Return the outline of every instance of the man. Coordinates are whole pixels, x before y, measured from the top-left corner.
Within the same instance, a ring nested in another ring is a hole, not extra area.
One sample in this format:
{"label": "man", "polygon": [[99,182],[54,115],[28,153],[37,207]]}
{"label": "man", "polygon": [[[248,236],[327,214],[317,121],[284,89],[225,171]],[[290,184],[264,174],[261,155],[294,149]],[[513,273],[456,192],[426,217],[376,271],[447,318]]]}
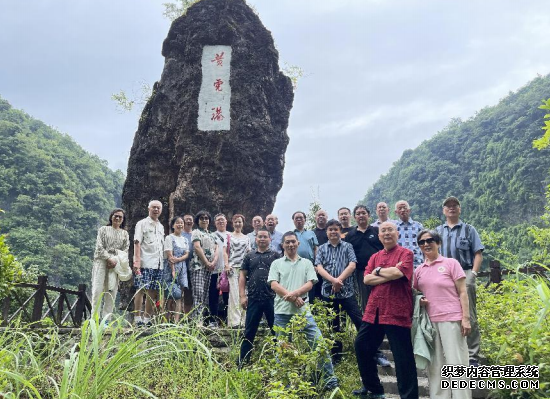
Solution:
{"label": "man", "polygon": [[376,213],[378,217],[376,221],[371,224],[372,226],[379,227],[382,222],[388,221],[396,223],[398,221],[396,221],[389,219],[389,208],[386,202],[379,202],[377,205],[376,209]]}
{"label": "man", "polygon": [[[240,355],[238,363],[240,368],[245,363],[249,361],[254,341],[262,316],[264,314],[269,328],[273,331],[274,315],[274,301],[275,295],[267,281],[272,262],[280,257],[278,253],[271,250],[270,246],[271,242],[269,231],[264,227],[257,232],[256,239],[257,249],[246,254],[240,270],[239,287],[239,291],[240,303],[243,309],[247,310],[246,314],[244,336],[240,350]],[[248,287],[248,295],[244,289]]]}
{"label": "man", "polygon": [[[328,239],[329,241],[320,246],[317,255],[315,263],[316,272],[323,278],[321,292],[323,300],[331,304],[336,314],[332,322],[333,330],[337,333],[341,332],[340,323],[340,308],[347,313],[357,330],[360,330],[362,314],[355,296],[355,284],[353,275],[356,267],[356,257],[352,245],[342,241],[340,237],[341,231],[341,225],[339,221],[332,219],[326,223]],[[338,363],[341,359],[343,346],[341,341],[337,340],[332,350],[333,361]]]}
{"label": "man", "polygon": [[[318,243],[317,238],[314,232],[305,229],[306,216],[304,212],[300,211],[295,211],[292,217],[295,227],[294,233],[298,239],[299,244],[298,251],[298,255],[303,258],[308,259],[312,264],[315,260]],[[311,304],[315,297],[316,289],[309,290],[309,300]],[[317,277],[314,285],[318,282]]]}
{"label": "man", "polygon": [[[184,229],[182,235],[187,239],[188,243],[192,243],[191,235],[194,223],[194,215],[190,214],[186,214],[183,216],[184,224]],[[188,280],[189,288],[183,288],[183,309],[184,313],[188,314],[192,309],[193,300],[192,295],[192,291],[190,285],[190,277]],[[190,261],[193,258],[194,246],[190,244],[189,247],[189,254],[187,262],[187,270],[189,270]]]}
{"label": "man", "polygon": [[455,197],[451,196],[444,201],[443,206],[443,212],[446,219],[445,223],[436,228],[441,237],[442,241],[440,249],[443,256],[456,259],[461,265],[466,275],[466,285],[469,302],[469,306],[471,325],[471,331],[467,338],[470,365],[477,367],[479,365],[480,333],[477,320],[476,297],[476,278],[482,264],[484,247],[481,242],[479,235],[474,227],[460,220],[461,208],[459,200]]}
{"label": "man", "polygon": [[365,270],[364,283],[373,287],[363,317],[363,322],[355,341],[355,348],[358,366],[363,384],[363,388],[353,393],[366,398],[384,398],[384,390],[379,378],[376,363],[374,356],[386,334],[393,353],[400,397],[406,399],[418,399],[418,382],[411,338],[412,314],[413,310],[411,281],[413,274],[413,252],[398,245],[398,236],[397,227],[392,222],[383,222],[379,230],[379,238],[385,248],[371,257]]}
{"label": "man", "polygon": [[[316,274],[311,261],[298,255],[299,240],[295,232],[288,232],[283,235],[283,242],[284,256],[274,261],[271,265],[268,278],[268,283],[276,294],[274,306],[274,325],[285,328],[295,314],[305,314],[307,322],[303,330],[310,346],[314,347],[317,341],[323,337],[309,309],[307,293],[311,290],[317,281]],[[325,389],[333,390],[339,385],[333,370],[333,365],[328,355],[322,365]]]}
{"label": "man", "polygon": [[[372,255],[383,249],[383,246],[379,239],[378,227],[369,226],[370,210],[364,205],[358,205],[352,210],[357,224],[346,236],[345,241],[350,243],[353,247],[357,261],[355,272],[356,283],[358,288],[358,295],[362,312],[366,307],[371,288],[363,283],[365,269]],[[375,357],[379,365],[385,367],[391,367],[390,363],[382,352],[378,350]]]}
{"label": "man", "polygon": [[[148,208],[149,217],[141,220],[136,224],[134,236],[134,246],[133,269],[135,275],[134,282],[137,291],[134,297],[134,309],[136,313],[134,320],[136,326],[151,325],[151,318],[153,314],[153,307],[158,298],[158,292],[162,284],[164,228],[158,219],[162,211],[162,204],[159,200],[154,200],[149,203]],[[142,308],[145,293],[147,295],[145,306],[145,311],[142,317]]]}
{"label": "man", "polygon": [[424,260],[423,255],[417,243],[416,239],[418,234],[423,228],[422,224],[410,218],[411,208],[407,201],[401,200],[395,204],[395,212],[399,218],[396,223],[398,230],[399,237],[398,242],[399,245],[412,251],[414,255],[414,267],[415,269],[422,264]]}
{"label": "man", "polygon": [[271,243],[270,247],[272,251],[276,252],[281,255],[283,253],[281,245],[282,243],[282,233],[276,230],[276,226],[278,225],[278,219],[276,215],[271,214],[266,217],[265,225],[270,235]]}
{"label": "man", "polygon": [[256,235],[260,228],[264,227],[264,222],[262,217],[258,215],[257,215],[253,217],[252,222],[253,232],[252,232],[246,235],[249,237],[251,249],[253,252],[256,248]]}
{"label": "man", "polygon": [[324,210],[319,210],[314,214],[316,224],[316,228],[314,230],[315,235],[316,235],[319,246],[320,246],[328,242],[327,232],[326,229],[328,218],[327,212]]}
{"label": "man", "polygon": [[338,218],[342,226],[342,233],[341,238],[344,239],[345,237],[352,228],[351,225],[351,211],[350,209],[346,207],[341,207],[337,212]]}
{"label": "man", "polygon": [[219,312],[219,290],[217,286],[218,279],[223,270],[228,267],[229,263],[228,261],[230,240],[230,233],[226,231],[227,223],[227,219],[225,215],[221,213],[214,216],[214,222],[216,229],[214,233],[218,250],[218,253],[216,265],[212,272],[209,289],[209,303],[208,310],[209,316],[206,321],[207,321],[210,328],[214,328],[218,326]]}

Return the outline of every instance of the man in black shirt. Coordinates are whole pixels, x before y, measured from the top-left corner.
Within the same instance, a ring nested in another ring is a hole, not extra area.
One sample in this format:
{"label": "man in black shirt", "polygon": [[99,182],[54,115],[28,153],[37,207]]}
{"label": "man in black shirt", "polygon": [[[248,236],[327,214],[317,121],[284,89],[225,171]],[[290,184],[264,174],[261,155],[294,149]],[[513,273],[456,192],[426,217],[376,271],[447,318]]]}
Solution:
{"label": "man in black shirt", "polygon": [[328,216],[326,210],[318,210],[315,214],[316,227],[314,231],[318,241],[318,245],[320,246],[324,244],[328,241],[326,226],[328,220]]}
{"label": "man in black shirt", "polygon": [[[274,300],[275,294],[271,289],[267,281],[270,268],[272,262],[280,257],[278,253],[270,249],[271,239],[268,229],[262,228],[256,233],[256,250],[250,252],[245,256],[240,270],[239,285],[240,305],[247,310],[246,315],[244,337],[240,350],[240,354],[238,362],[240,366],[249,361],[254,341],[262,316],[265,315],[269,327],[272,331],[274,320]],[[248,297],[245,291],[246,285],[248,289]]]}

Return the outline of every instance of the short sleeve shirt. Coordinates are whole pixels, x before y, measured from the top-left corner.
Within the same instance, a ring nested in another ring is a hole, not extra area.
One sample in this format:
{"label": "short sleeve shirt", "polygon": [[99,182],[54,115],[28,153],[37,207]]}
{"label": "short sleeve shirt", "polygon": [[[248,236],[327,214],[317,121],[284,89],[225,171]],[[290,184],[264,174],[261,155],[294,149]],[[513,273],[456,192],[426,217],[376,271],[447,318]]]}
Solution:
{"label": "short sleeve shirt", "polygon": [[316,235],[319,246],[320,246],[328,242],[329,241],[328,238],[327,234],[326,229],[324,229],[316,227],[314,230],[315,235]]}
{"label": "short sleeve shirt", "polygon": [[[346,269],[350,262],[356,262],[356,257],[352,245],[343,241],[341,241],[335,246],[328,242],[320,246],[318,250],[315,265],[321,265],[331,276],[336,277],[340,275]],[[332,292],[332,284],[323,278],[321,292],[322,296],[326,298],[333,296],[338,299],[349,298],[355,296],[355,279],[353,274],[344,280],[344,285],[338,293]]]}
{"label": "short sleeve shirt", "polygon": [[151,269],[163,269],[164,247],[164,228],[158,219],[156,223],[152,218],[148,217],[137,222],[134,235],[134,241],[138,241],[140,244],[140,253],[141,267]]}
{"label": "short sleeve shirt", "polygon": [[280,232],[276,230],[275,229],[271,235],[271,242],[270,247],[272,251],[276,252],[280,255],[284,254],[283,253],[282,246],[281,248],[283,234]]}
{"label": "short sleeve shirt", "polygon": [[232,234],[231,237],[230,251],[229,260],[229,264],[234,268],[240,268],[244,258],[246,254],[251,250],[249,238],[245,236],[238,237]]}
{"label": "short sleeve shirt", "polygon": [[423,228],[422,224],[409,218],[408,222],[403,222],[402,220],[398,220],[396,223],[398,230],[399,235],[398,242],[399,245],[412,251],[414,255],[414,269],[424,262],[424,258],[420,248],[417,243],[417,238],[418,234]]}
{"label": "short sleeve shirt", "polygon": [[[268,285],[276,281],[288,291],[292,291],[301,287],[307,282],[311,280],[314,285],[318,280],[312,262],[299,256],[296,261],[291,261],[288,257],[284,256],[272,262],[268,277]],[[296,307],[293,303],[283,300],[281,296],[276,295],[274,306],[275,314],[300,314],[308,312],[308,305],[309,299],[306,293],[303,298],[306,304],[300,308]]]}
{"label": "short sleeve shirt", "polygon": [[456,259],[460,264],[464,270],[472,269],[474,256],[477,251],[483,251],[484,247],[476,230],[473,226],[467,224],[459,220],[459,223],[451,228],[446,222],[442,225],[438,226],[437,230],[441,236],[442,242],[440,249],[441,254],[445,257]]}
{"label": "short sleeve shirt", "polygon": [[180,236],[176,236],[175,234],[171,234],[167,236],[166,237],[164,243],[164,251],[173,251],[173,241],[175,241],[177,246],[183,250],[185,253],[185,251],[189,251],[189,244],[187,238],[183,236],[183,234]]}
{"label": "short sleeve shirt", "polygon": [[387,251],[384,249],[378,252],[371,257],[365,270],[365,275],[371,274],[374,269],[378,267],[386,268],[393,267],[401,262],[401,265],[397,266],[404,276],[398,279],[386,282],[372,287],[371,293],[363,316],[363,321],[374,324],[378,312],[378,324],[392,325],[409,328],[411,328],[413,307],[412,298],[411,280],[413,275],[413,255],[412,251],[398,245]]}
{"label": "short sleeve shirt", "polygon": [[424,263],[414,271],[414,288],[419,289],[429,302],[427,308],[429,317],[432,322],[437,322],[458,321],[462,320],[462,309],[458,292],[456,288],[455,282],[460,279],[466,277],[462,268],[457,260],[440,256],[435,261],[430,264]]}
{"label": "short sleeve shirt", "polygon": [[252,232],[247,234],[247,236],[249,239],[250,244],[250,248],[253,250],[256,250],[257,248],[256,239],[256,235],[257,235],[256,231],[254,231]]}
{"label": "short sleeve shirt", "polygon": [[240,270],[246,272],[248,296],[249,300],[263,300],[275,298],[275,295],[267,281],[272,262],[280,257],[278,253],[269,249],[265,252],[260,252],[257,250],[249,253],[245,256]]}
{"label": "short sleeve shirt", "polygon": [[[206,257],[209,261],[213,261],[215,254],[216,240],[216,236],[208,231],[200,229],[195,229],[192,233],[192,243],[199,242],[202,249]],[[192,270],[199,270],[205,267],[195,251],[192,261],[191,266]]]}
{"label": "short sleeve shirt", "polygon": [[[376,221],[371,224],[371,226],[377,227],[381,227],[379,226],[384,222],[381,222],[378,218]],[[397,220],[393,220],[389,219],[385,221],[388,222],[390,222],[396,224],[396,226],[398,222]]]}
{"label": "short sleeve shirt", "polygon": [[347,234],[345,241],[350,243],[353,247],[357,260],[357,270],[363,271],[367,265],[370,258],[373,255],[384,248],[378,237],[378,228],[370,226],[363,232],[356,227],[355,227]]}
{"label": "short sleeve shirt", "polygon": [[223,271],[225,266],[224,263],[224,251],[228,251],[227,250],[228,243],[230,245],[230,233],[226,231],[227,232],[221,232],[217,231],[213,233],[216,239],[216,243],[218,246],[218,258],[216,266],[213,272],[214,274],[218,274]]}
{"label": "short sleeve shirt", "polygon": [[298,255],[303,258],[310,260],[313,264],[314,260],[314,248],[319,245],[316,236],[314,232],[309,230],[304,230],[301,232],[296,229],[294,231],[295,235],[296,233],[297,238],[300,243],[298,249]]}

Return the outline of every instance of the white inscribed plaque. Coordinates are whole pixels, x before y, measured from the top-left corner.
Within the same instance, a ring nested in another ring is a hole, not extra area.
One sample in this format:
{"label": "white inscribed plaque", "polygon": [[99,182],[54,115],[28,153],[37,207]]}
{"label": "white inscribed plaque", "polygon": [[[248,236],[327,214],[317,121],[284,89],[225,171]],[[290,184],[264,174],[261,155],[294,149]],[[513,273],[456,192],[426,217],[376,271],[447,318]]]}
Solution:
{"label": "white inscribed plaque", "polygon": [[230,79],[231,47],[219,45],[217,46],[204,46],[202,57],[202,82],[198,99],[199,104],[198,125],[198,129],[202,131],[211,131],[230,130],[230,100],[231,96]]}

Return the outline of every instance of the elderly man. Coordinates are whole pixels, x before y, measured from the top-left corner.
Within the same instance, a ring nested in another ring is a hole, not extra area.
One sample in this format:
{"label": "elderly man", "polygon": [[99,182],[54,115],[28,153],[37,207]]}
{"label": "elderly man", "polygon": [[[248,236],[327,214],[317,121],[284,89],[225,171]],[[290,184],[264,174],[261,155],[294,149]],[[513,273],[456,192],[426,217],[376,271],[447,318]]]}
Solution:
{"label": "elderly man", "polygon": [[341,207],[337,212],[338,218],[341,224],[342,228],[341,238],[344,239],[345,237],[352,228],[351,223],[351,211],[349,208],[345,207]]}
{"label": "elderly man", "polygon": [[[158,219],[162,212],[162,204],[159,200],[154,200],[149,203],[148,208],[149,217],[141,220],[136,224],[134,236],[134,253],[133,257],[134,283],[137,291],[134,298],[134,306],[135,314],[134,321],[137,326],[150,325],[153,312],[153,307],[158,298],[158,293],[162,285],[164,237],[164,228]],[[142,315],[143,300],[146,293],[145,313]]]}
{"label": "elderly man", "polygon": [[411,338],[412,314],[413,310],[411,281],[413,274],[413,252],[398,245],[398,234],[396,225],[390,222],[383,222],[379,229],[379,238],[385,248],[372,256],[365,271],[364,283],[373,287],[364,313],[362,326],[355,340],[355,349],[359,371],[364,387],[353,393],[366,398],[384,398],[384,390],[379,378],[376,362],[374,356],[386,335],[389,340],[394,359],[400,397],[408,399],[412,398],[418,399],[418,382]]}
{"label": "elderly man", "polygon": [[376,209],[376,213],[378,217],[376,221],[371,224],[372,226],[379,227],[382,222],[388,221],[396,223],[396,221],[389,219],[389,211],[390,213],[389,207],[386,202],[379,202],[377,205]]}
{"label": "elderly man", "polygon": [[251,250],[254,251],[256,248],[256,235],[260,228],[264,227],[264,222],[262,217],[258,215],[257,215],[253,217],[252,222],[253,231],[246,235],[249,237]]}
{"label": "elderly man", "polygon": [[422,264],[424,260],[423,255],[417,243],[417,235],[423,228],[422,224],[410,218],[411,208],[407,201],[401,200],[395,204],[395,212],[399,218],[396,223],[398,230],[398,244],[403,247],[411,250],[414,255],[414,268],[416,268]]}
{"label": "elderly man", "polygon": [[328,219],[328,213],[324,210],[319,210],[314,214],[316,225],[314,232],[317,238],[319,246],[325,244],[328,240],[326,228]]}
{"label": "elderly man", "polygon": [[467,338],[470,365],[478,367],[479,363],[480,335],[477,319],[476,300],[476,278],[482,264],[484,247],[481,242],[479,235],[474,227],[460,220],[461,210],[461,206],[459,200],[455,197],[450,196],[443,202],[443,213],[446,219],[445,223],[437,227],[437,230],[440,235],[442,240],[440,249],[443,256],[456,259],[462,267],[466,275],[466,285],[469,303],[470,319],[472,328],[470,333]]}
{"label": "elderly man", "polygon": [[266,216],[265,226],[268,231],[270,235],[271,242],[270,246],[272,251],[276,252],[281,255],[283,252],[281,244],[282,244],[282,233],[276,230],[278,223],[278,216],[271,214]]}
{"label": "elderly man", "polygon": [[[306,217],[305,213],[301,211],[297,211],[291,216],[295,226],[294,232],[299,241],[298,254],[300,257],[308,259],[312,264],[315,260],[317,249],[319,245],[315,232],[305,229]],[[309,291],[309,301],[312,303],[318,291],[315,288]],[[316,278],[314,285],[318,283],[318,278]]]}
{"label": "elderly man", "polygon": [[[314,347],[317,341],[322,338],[322,334],[309,310],[307,293],[313,288],[313,284],[317,282],[316,274],[312,262],[298,255],[298,250],[300,243],[295,232],[288,232],[283,235],[283,242],[284,256],[272,262],[268,278],[268,282],[276,294],[274,306],[275,310],[274,325],[284,328],[288,325],[295,314],[305,314],[306,324],[303,330],[310,346]],[[320,366],[323,372],[324,388],[332,390],[338,387],[338,382],[333,370],[333,366],[330,357],[326,357]]]}

